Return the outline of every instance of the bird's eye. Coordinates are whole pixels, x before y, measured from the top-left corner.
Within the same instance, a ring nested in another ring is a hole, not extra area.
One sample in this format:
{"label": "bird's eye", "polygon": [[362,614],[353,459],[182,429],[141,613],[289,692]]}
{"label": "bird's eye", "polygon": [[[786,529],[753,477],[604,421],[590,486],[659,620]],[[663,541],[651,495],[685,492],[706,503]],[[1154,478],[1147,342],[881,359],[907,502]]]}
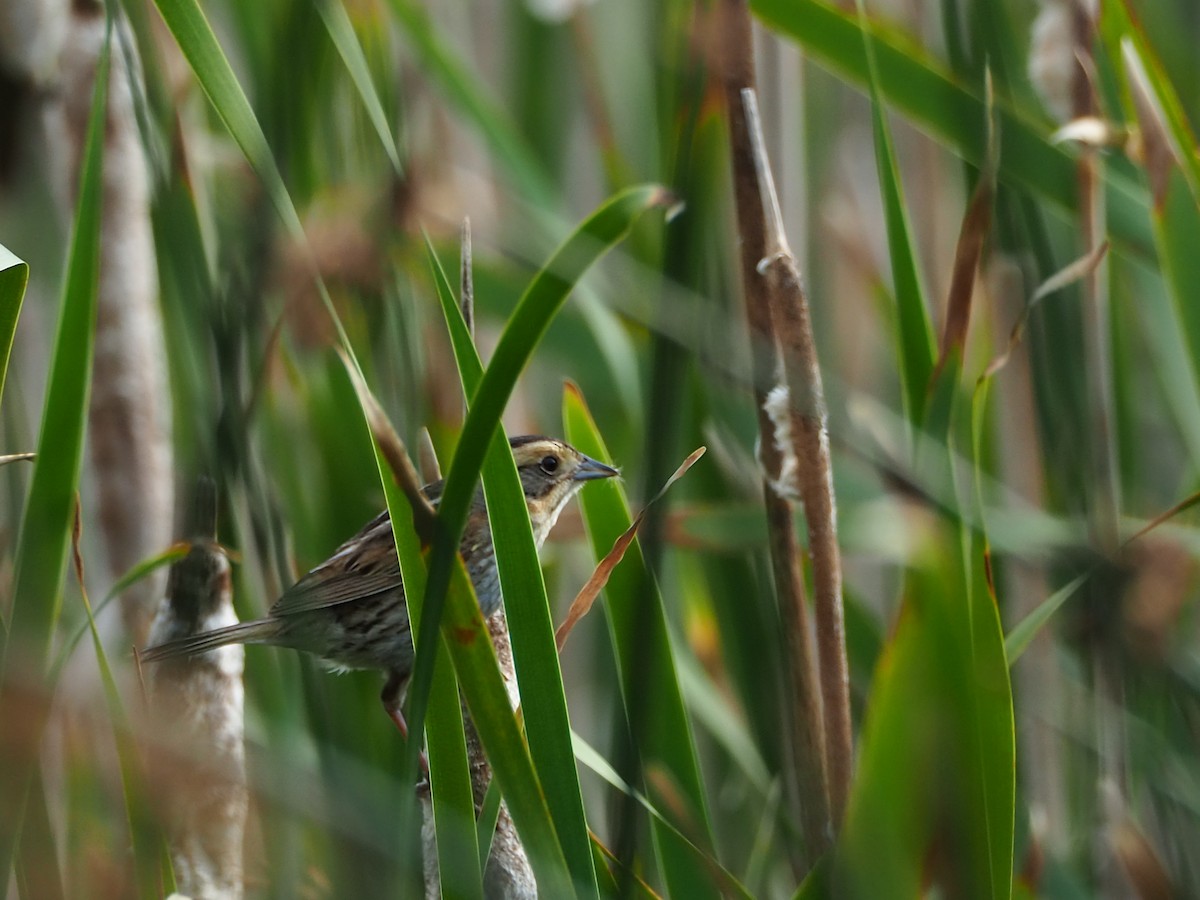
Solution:
{"label": "bird's eye", "polygon": [[540,467],[545,474],[552,474],[557,470],[559,463],[559,459],[553,455],[547,455],[540,461]]}

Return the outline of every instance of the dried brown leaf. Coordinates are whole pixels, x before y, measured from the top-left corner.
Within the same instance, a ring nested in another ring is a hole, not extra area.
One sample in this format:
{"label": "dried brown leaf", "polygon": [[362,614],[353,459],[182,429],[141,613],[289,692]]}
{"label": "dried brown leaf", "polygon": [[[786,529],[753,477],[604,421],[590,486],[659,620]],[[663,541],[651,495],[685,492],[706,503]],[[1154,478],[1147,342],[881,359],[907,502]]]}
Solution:
{"label": "dried brown leaf", "polygon": [[705,454],[706,448],[701,446],[686,458],[658,492],[637,515],[631,525],[616,541],[608,553],[599,563],[572,603],[564,620],[556,632],[556,643],[560,652],[574,625],[589,612],[597,597],[606,584],[612,572],[623,558],[644,520],[647,510]]}
{"label": "dried brown leaf", "polygon": [[399,485],[404,492],[412,508],[415,528],[423,543],[429,543],[434,531],[436,514],[423,493],[420,478],[408,454],[405,446],[363,378],[360,371],[341,346],[336,348],[354,387],[367,418],[372,435],[380,448]]}

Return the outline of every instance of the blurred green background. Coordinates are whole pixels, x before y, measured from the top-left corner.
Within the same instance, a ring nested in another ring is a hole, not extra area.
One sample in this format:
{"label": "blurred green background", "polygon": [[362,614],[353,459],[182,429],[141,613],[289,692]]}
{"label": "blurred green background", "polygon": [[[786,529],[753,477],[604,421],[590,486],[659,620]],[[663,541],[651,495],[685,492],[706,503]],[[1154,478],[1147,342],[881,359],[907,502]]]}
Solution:
{"label": "blurred green background", "polygon": [[[730,4],[632,0],[420,3],[415,0],[126,0],[107,9],[116,17],[100,208],[90,224],[77,200],[94,62],[104,38],[105,9],[82,4],[21,19],[22,2],[10,0],[0,105],[0,243],[28,265],[28,291],[4,286],[3,310],[21,310],[0,415],[0,455],[39,449],[41,467],[57,435],[40,431],[51,370],[83,380],[88,360],[53,337],[70,305],[69,242],[98,232],[100,315],[91,399],[126,396],[127,426],[92,408],[79,478],[86,588],[94,606],[130,566],[182,539],[182,508],[199,473],[219,482],[221,542],[234,552],[235,605],[250,619],[385,504],[369,437],[313,272],[321,277],[371,388],[411,449],[425,426],[447,470],[463,423],[463,392],[422,236],[457,283],[460,222],[471,219],[479,349],[485,365],[531,280],[557,247],[604,198],[638,183],[665,184],[681,206],[639,218],[628,237],[582,278],[522,372],[502,419],[506,432],[563,435],[564,381],[578,384],[636,511],[697,445],[709,453],[665,498],[642,548],[668,628],[647,696],[682,696],[689,728],[673,737],[697,760],[701,800],[637,744],[659,707],[631,714],[603,598],[560,657],[571,728],[646,796],[644,806],[583,763],[578,768],[588,826],[625,890],[685,895],[647,805],[694,845],[693,873],[716,893],[758,896],[1200,896],[1200,650],[1194,601],[1200,537],[1190,513],[1200,456],[1199,167],[1195,138],[1200,10],[1190,0],[1099,0],[1097,9],[1028,0],[752,3],[760,108],[786,230],[806,282],[828,400],[858,768],[838,849],[801,888],[813,858],[803,849],[787,723],[795,710],[767,550],[751,367],[744,315],[722,78]],[[0,467],[0,593],[7,685],[28,683],[48,719],[27,814],[9,897],[152,895],[127,848],[139,826],[115,754],[128,730],[100,688],[77,580],[38,546],[67,546],[73,486],[47,473],[44,532],[30,524],[34,466],[20,461]],[[376,673],[331,676],[293,652],[251,648],[246,657],[246,739],[252,796],[245,865],[250,896],[407,896],[420,887],[419,842],[398,813],[413,793],[399,775],[404,746],[379,709]],[[573,506],[541,554],[556,624],[595,564]],[[161,590],[104,609],[99,629],[126,708],[140,703],[130,652]],[[967,206],[991,181],[980,261],[952,288]],[[936,367],[948,305],[971,311],[964,343]],[[105,309],[139,293],[149,299],[126,330],[106,330]],[[208,18],[223,56],[181,26],[196,8]],[[29,595],[17,587],[36,563],[47,586]],[[226,59],[254,115],[243,121]],[[61,414],[81,424],[82,395]],[[308,243],[288,224],[289,197]]]}

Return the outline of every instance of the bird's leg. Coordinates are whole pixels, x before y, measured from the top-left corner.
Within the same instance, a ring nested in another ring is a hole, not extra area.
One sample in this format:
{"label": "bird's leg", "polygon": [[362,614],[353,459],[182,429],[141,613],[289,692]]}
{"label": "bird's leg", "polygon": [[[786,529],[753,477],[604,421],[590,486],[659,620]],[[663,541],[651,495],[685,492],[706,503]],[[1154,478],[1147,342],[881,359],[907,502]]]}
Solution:
{"label": "bird's leg", "polygon": [[[387,714],[406,741],[409,740],[409,730],[402,711],[402,706],[407,687],[408,677],[394,671],[389,673],[388,678],[381,693],[381,701]],[[429,772],[428,757],[422,749],[418,757],[418,762],[422,773],[427,779]]]}
{"label": "bird's leg", "polygon": [[408,740],[408,728],[402,712],[402,706],[407,686],[407,678],[397,672],[390,672],[381,693],[381,701],[386,712],[404,738]]}

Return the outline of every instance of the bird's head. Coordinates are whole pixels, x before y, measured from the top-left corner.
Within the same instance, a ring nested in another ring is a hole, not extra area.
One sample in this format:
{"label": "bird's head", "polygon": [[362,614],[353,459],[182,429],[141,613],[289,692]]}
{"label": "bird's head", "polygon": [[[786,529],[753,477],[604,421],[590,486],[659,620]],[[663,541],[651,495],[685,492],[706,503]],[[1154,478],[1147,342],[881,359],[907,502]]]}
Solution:
{"label": "bird's head", "polygon": [[542,436],[523,436],[509,439],[524,492],[536,541],[539,546],[545,539],[567,502],[587,481],[618,476],[618,470],[589,457],[562,441]]}

